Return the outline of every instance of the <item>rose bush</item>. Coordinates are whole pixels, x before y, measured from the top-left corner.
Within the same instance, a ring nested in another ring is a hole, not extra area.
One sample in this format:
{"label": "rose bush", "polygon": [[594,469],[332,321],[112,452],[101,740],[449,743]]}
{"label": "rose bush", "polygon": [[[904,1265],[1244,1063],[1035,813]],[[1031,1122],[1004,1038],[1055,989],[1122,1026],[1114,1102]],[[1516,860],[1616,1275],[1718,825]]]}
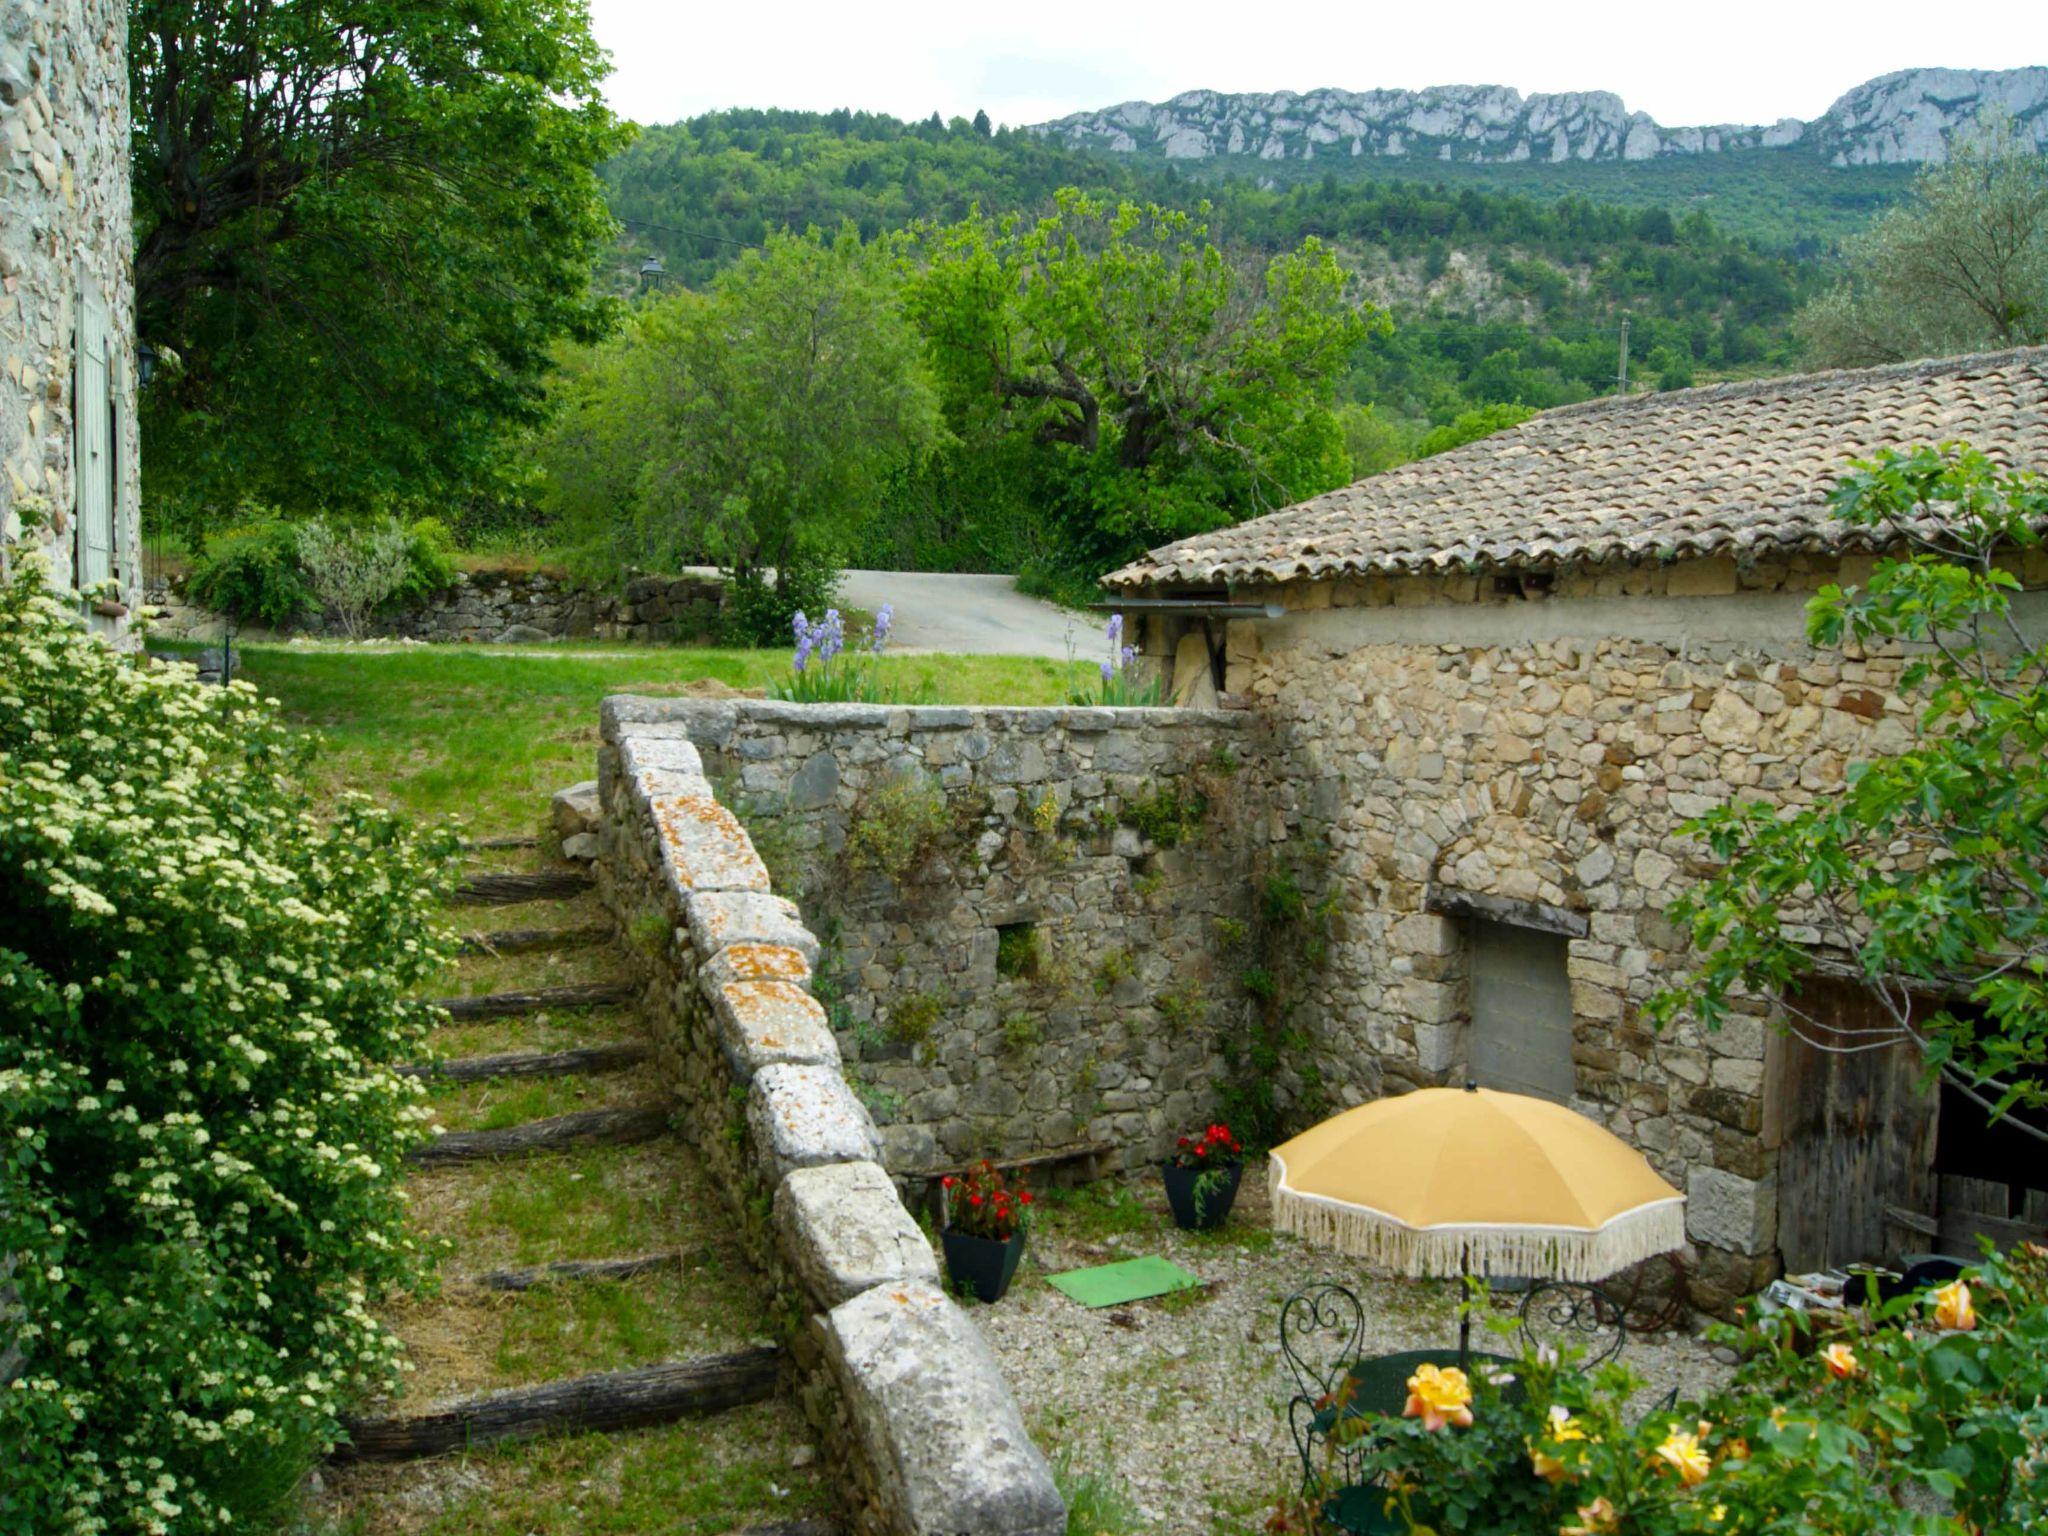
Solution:
{"label": "rose bush", "polygon": [[404,1232],[399,1177],[406,1148],[425,1133],[421,1090],[391,1068],[419,1051],[431,1009],[409,995],[446,957],[431,919],[452,869],[453,834],[420,834],[362,797],[317,798],[304,786],[304,747],[247,684],[202,689],[190,669],[122,654],[85,632],[31,559],[0,581],[0,1382],[0,1532],[200,1532],[245,1524],[333,1439],[343,1403],[391,1378],[396,1347],[369,1309],[424,1263]]}
{"label": "rose bush", "polygon": [[[1626,1405],[1642,1384],[1617,1365],[1589,1375],[1553,1355],[1526,1354],[1512,1372],[1518,1390],[1485,1371],[1471,1377],[1469,1401],[1437,1380],[1414,1388],[1409,1415],[1344,1418],[1338,1441],[1361,1449],[1360,1466],[1379,1485],[1397,1527],[1420,1533],[1468,1532],[1515,1536],[1808,1536],[2018,1536],[2048,1523],[2048,1250],[2030,1248],[1988,1259],[1959,1284],[1832,1321],[1774,1309],[1714,1336],[1743,1355],[1729,1387],[1703,1401],[1632,1416]],[[1327,1488],[1281,1509],[1274,1531],[1325,1532]],[[1839,1321],[1840,1331],[1817,1349],[1811,1333]]]}

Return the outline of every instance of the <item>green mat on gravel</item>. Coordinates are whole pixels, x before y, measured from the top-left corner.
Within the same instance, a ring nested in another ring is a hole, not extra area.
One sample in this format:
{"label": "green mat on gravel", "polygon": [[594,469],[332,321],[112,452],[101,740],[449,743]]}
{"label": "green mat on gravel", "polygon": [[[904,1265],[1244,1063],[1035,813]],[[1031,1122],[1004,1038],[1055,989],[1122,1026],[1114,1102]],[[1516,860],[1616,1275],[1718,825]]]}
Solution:
{"label": "green mat on gravel", "polygon": [[1084,1306],[1098,1308],[1149,1298],[1201,1285],[1199,1278],[1168,1260],[1149,1256],[1047,1276],[1048,1283]]}

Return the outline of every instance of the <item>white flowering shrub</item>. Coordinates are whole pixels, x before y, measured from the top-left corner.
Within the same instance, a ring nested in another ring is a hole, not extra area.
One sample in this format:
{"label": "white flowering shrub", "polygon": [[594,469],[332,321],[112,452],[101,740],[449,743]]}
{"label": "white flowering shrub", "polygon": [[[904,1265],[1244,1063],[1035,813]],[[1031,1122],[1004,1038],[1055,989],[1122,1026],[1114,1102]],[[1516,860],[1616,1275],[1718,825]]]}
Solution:
{"label": "white flowering shrub", "polygon": [[0,1382],[0,1533],[197,1532],[240,1526],[333,1439],[340,1406],[392,1377],[396,1346],[369,1310],[389,1289],[415,1281],[426,1261],[404,1234],[400,1176],[404,1150],[426,1132],[420,1090],[391,1068],[419,1052],[431,1009],[407,996],[445,957],[433,914],[453,870],[453,834],[419,832],[362,797],[315,800],[301,778],[305,749],[247,684],[202,689],[189,668],[126,657],[85,633],[30,559],[0,582],[0,1282]]}

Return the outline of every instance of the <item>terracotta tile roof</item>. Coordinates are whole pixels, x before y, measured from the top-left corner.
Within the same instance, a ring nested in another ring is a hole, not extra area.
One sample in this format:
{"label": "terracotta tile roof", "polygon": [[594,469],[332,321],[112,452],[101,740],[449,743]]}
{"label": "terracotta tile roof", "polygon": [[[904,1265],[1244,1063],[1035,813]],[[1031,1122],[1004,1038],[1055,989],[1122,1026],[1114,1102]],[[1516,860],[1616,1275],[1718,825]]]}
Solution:
{"label": "terracotta tile roof", "polygon": [[1847,460],[1885,447],[1964,439],[2009,465],[2048,469],[2048,347],[1862,370],[1833,372],[1601,400],[1550,411],[1499,435],[1391,471],[1243,524],[1169,544],[1104,578],[1110,588],[1198,587],[1452,568],[1531,569],[1655,558],[1868,548],[1868,539],[1831,517],[1825,497]]}

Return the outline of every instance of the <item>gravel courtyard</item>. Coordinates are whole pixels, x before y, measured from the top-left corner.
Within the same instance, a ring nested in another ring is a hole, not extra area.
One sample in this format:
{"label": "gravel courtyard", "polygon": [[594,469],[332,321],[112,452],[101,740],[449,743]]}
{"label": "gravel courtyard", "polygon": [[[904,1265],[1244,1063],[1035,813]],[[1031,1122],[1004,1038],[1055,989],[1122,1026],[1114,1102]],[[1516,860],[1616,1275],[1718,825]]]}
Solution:
{"label": "gravel courtyard", "polygon": [[[1276,1499],[1300,1474],[1285,1416],[1295,1388],[1280,1351],[1277,1318],[1287,1296],[1316,1279],[1338,1279],[1357,1292],[1365,1311],[1364,1351],[1370,1355],[1456,1342],[1455,1286],[1369,1274],[1351,1260],[1314,1250],[1270,1229],[1263,1180],[1251,1168],[1226,1229],[1214,1235],[1184,1233],[1172,1226],[1156,1176],[1046,1195],[1013,1291],[1001,1303],[968,1310],[993,1343],[1040,1446],[1055,1460],[1071,1493],[1077,1481],[1112,1510],[1103,1529],[1244,1536],[1260,1531]],[[1046,1274],[1146,1254],[1165,1256],[1202,1279],[1203,1289],[1121,1307],[1089,1311],[1046,1284]],[[1621,1360],[1646,1380],[1644,1407],[1675,1387],[1688,1396],[1707,1391],[1728,1373],[1703,1342],[1676,1333],[1630,1337]],[[1475,1326],[1475,1348],[1502,1348]]]}

